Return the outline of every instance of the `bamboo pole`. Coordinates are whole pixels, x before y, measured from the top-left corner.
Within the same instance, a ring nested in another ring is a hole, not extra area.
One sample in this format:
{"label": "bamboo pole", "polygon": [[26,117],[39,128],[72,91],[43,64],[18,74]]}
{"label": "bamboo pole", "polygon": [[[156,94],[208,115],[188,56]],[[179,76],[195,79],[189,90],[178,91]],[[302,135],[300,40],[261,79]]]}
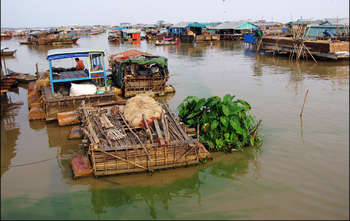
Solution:
{"label": "bamboo pole", "polygon": [[146,170],[151,170],[148,168],[146,168],[138,164],[131,161],[129,161],[125,159],[115,155],[107,152],[103,150],[101,150],[103,153],[118,159],[127,162],[125,163],[129,163],[133,164],[138,167],[142,168]]}
{"label": "bamboo pole", "polygon": [[312,58],[315,62],[317,65],[317,61],[316,60],[311,53],[307,47],[303,44],[303,45],[309,53]]}
{"label": "bamboo pole", "polygon": [[303,102],[302,108],[300,113],[300,117],[301,119],[303,114],[304,108],[304,107],[306,100],[309,90],[310,89],[307,89],[305,95],[304,100],[304,104]]}

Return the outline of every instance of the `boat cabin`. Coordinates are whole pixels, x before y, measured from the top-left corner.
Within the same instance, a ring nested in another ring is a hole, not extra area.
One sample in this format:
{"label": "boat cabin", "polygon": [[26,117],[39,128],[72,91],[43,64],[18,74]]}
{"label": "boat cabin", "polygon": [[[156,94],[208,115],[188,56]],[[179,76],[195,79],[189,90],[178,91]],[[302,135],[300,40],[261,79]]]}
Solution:
{"label": "boat cabin", "polygon": [[109,61],[112,71],[112,79],[114,84],[121,89],[124,97],[130,97],[147,91],[151,91],[156,94],[164,94],[166,87],[166,83],[169,77],[168,68],[168,63],[167,58],[153,55],[148,53],[135,50],[129,50],[124,52],[123,52],[110,56]]}
{"label": "boat cabin", "polygon": [[[105,89],[107,84],[107,79],[105,67],[104,62],[104,50],[93,50],[77,49],[61,49],[49,50],[47,57],[49,62],[50,80],[51,90],[54,95],[55,89],[55,84],[62,82],[75,82],[79,81],[90,80],[104,83]],[[53,64],[55,60],[65,59],[69,59],[69,58],[73,59],[78,58],[85,58],[87,61],[87,63],[84,70],[78,70],[74,67],[69,69],[59,68],[54,68]]]}

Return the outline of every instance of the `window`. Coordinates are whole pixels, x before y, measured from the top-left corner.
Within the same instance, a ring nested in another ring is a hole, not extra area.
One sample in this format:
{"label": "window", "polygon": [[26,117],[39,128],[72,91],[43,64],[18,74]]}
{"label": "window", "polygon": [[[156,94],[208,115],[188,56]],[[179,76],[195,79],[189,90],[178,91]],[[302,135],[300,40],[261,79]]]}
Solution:
{"label": "window", "polygon": [[103,71],[103,58],[102,54],[96,53],[92,54],[90,54],[90,71],[93,72],[98,72]]}

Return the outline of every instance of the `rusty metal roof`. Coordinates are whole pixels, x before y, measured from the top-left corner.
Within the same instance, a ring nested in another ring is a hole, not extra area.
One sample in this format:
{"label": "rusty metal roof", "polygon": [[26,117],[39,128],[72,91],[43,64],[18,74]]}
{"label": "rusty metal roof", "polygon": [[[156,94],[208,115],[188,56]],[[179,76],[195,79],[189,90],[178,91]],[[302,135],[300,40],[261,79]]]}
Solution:
{"label": "rusty metal roof", "polygon": [[153,55],[146,52],[139,51],[137,50],[131,49],[117,54],[111,55],[109,58],[109,62],[119,62],[123,59],[120,58],[125,57],[132,58],[138,56],[153,56]]}

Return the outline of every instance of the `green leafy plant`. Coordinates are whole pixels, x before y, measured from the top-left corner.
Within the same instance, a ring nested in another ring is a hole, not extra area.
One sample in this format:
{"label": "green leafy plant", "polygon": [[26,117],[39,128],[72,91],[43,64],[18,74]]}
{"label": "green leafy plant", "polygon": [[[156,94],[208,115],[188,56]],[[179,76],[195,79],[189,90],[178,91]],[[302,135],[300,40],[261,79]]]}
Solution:
{"label": "green leafy plant", "polygon": [[229,94],[226,94],[222,99],[217,96],[207,98],[199,98],[195,96],[188,96],[178,107],[180,120],[184,122],[188,127],[197,128],[198,123],[200,126],[200,141],[212,151],[220,151],[231,152],[233,149],[240,150],[245,146],[258,146],[262,143],[262,139],[258,135],[257,130],[261,122],[256,123],[252,115],[248,113],[250,111],[251,107],[249,103],[240,99],[233,99],[236,97]]}
{"label": "green leafy plant", "polygon": [[107,82],[108,87],[110,84],[111,86],[113,82],[112,81],[112,80],[108,79]]}

